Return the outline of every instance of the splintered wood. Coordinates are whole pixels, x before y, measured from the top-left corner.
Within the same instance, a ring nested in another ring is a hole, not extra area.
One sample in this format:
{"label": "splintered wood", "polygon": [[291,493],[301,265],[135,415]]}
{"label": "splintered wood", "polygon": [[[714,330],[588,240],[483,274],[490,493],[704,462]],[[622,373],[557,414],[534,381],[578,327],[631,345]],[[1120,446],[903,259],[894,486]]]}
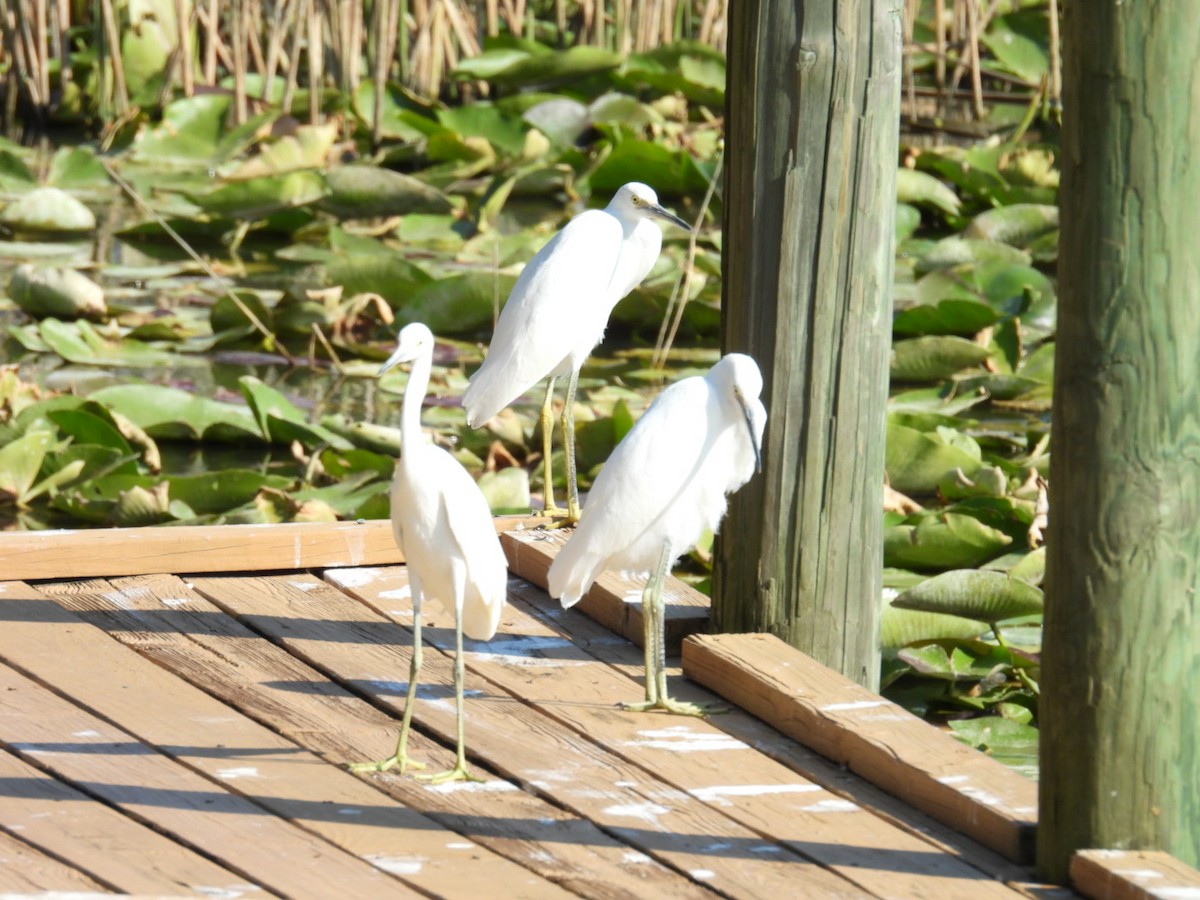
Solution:
{"label": "splintered wood", "polygon": [[[848,747],[868,732],[882,742],[885,732],[833,717],[803,735],[790,714],[771,728],[772,710],[738,693],[761,689],[776,657],[756,644],[749,650],[758,683],[723,657],[718,639],[688,639],[684,664],[696,667],[696,647],[706,647],[708,675],[736,708],[707,720],[629,713],[617,704],[642,697],[642,653],[627,637],[641,638],[640,583],[606,574],[579,608],[565,611],[539,587],[563,536],[529,528],[503,536],[513,574],[500,631],[490,643],[466,642],[467,749],[475,781],[433,786],[394,773],[354,775],[346,764],[386,756],[395,746],[412,649],[413,607],[404,566],[360,566],[256,574],[123,574],[133,551],[114,549],[112,570],[86,581],[0,582],[0,777],[6,786],[0,809],[0,894],[60,891],[168,896],[213,895],[665,898],[734,897],[1043,898],[1059,892],[1033,883],[1031,872],[964,835],[968,822],[945,824],[859,776]],[[436,771],[452,763],[455,725],[452,681],[453,618],[432,601],[421,611],[426,648],[409,751]],[[705,599],[676,582],[668,593],[676,640],[705,626]],[[714,703],[720,699],[675,668],[669,672],[679,698]],[[811,695],[827,676],[808,672],[792,692],[827,710],[842,694]],[[935,781],[947,762],[930,759],[924,769]],[[765,706],[790,710],[781,688]]]}

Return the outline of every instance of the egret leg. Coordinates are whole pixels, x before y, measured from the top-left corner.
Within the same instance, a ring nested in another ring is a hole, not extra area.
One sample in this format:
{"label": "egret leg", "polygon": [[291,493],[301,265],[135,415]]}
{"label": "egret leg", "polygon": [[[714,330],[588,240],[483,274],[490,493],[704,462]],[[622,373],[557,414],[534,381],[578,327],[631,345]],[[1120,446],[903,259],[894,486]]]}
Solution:
{"label": "egret leg", "polygon": [[[414,777],[432,784],[438,784],[453,781],[483,781],[471,774],[467,766],[465,750],[464,679],[464,664],[462,618],[462,603],[460,602],[457,609],[455,630],[456,648],[454,667],[454,675],[456,710],[456,759],[454,767],[448,770],[430,775],[419,775]],[[456,566],[456,578],[460,599],[465,588],[465,572],[461,566]]]}
{"label": "egret leg", "polygon": [[567,520],[564,524],[573,524],[579,521],[581,511],[578,494],[576,459],[576,437],[574,415],[574,405],[579,376],[579,369],[573,369],[569,377],[563,412],[561,418],[561,425],[566,456],[568,501]]}
{"label": "egret leg", "polygon": [[553,493],[552,462],[552,441],[554,428],[553,401],[556,378],[551,376],[548,381],[547,389],[540,416],[540,426],[542,431],[543,451],[544,505],[543,515],[557,517],[568,515],[568,510],[557,506]]}
{"label": "egret leg", "polygon": [[354,763],[349,766],[351,771],[362,772],[383,772],[397,766],[401,775],[408,769],[424,769],[426,764],[408,757],[407,746],[415,703],[420,670],[422,665],[421,618],[420,614],[421,600],[421,591],[417,581],[410,581],[413,601],[414,624],[413,631],[413,647],[405,705],[400,732],[395,753],[386,759],[373,762]]}
{"label": "egret leg", "polygon": [[665,644],[665,603],[663,599],[663,591],[672,558],[669,541],[664,541],[658,564],[655,570],[650,576],[643,594],[644,645],[645,663],[645,702],[636,704],[622,703],[624,709],[635,711],[661,710],[672,714],[694,716],[702,716],[727,710],[718,704],[705,705],[675,700],[669,694],[666,681]]}

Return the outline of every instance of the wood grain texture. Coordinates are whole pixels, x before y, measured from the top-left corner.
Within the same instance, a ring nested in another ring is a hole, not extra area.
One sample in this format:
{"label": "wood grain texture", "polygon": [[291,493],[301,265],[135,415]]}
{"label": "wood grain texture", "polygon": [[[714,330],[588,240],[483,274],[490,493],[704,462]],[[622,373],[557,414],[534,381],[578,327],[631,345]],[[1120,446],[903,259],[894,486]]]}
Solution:
{"label": "wood grain texture", "polygon": [[763,368],[768,415],[763,472],[735,494],[716,546],[713,613],[715,631],[770,631],[866,686],[877,686],[884,425],[891,312],[901,21],[900,0],[772,0],[730,5],[722,315],[722,350],[748,352]]}
{"label": "wood grain texture", "polygon": [[[376,896],[391,891],[397,896],[420,896],[379,869],[341,851],[300,828],[270,814],[248,800],[203,777],[122,730],[72,704],[6,665],[0,665],[0,694],[3,698],[3,724],[6,746],[27,761],[34,760],[58,778],[80,787],[125,813],[220,861],[243,879],[282,894],[296,896],[342,896],[343,890],[361,896]],[[258,851],[263,845],[273,848],[269,855]]]}
{"label": "wood grain texture", "polygon": [[70,866],[41,852],[28,844],[0,830],[0,895],[21,897],[54,894],[89,894],[93,892],[101,896],[106,893],[105,886]]}
{"label": "wood grain texture", "polygon": [[[45,639],[30,640],[30,632],[0,635],[0,655],[19,660],[22,666],[176,758],[283,819],[290,820],[335,846],[423,891],[479,896],[503,882],[512,893],[532,897],[560,897],[562,890],[501,857],[468,843],[469,853],[446,854],[446,846],[464,843],[461,836],[405,805],[377,792],[369,783],[320,758],[118,644],[101,631],[87,626],[73,630],[49,653]],[[263,655],[276,656],[279,649],[264,641],[246,641],[252,634],[207,603],[176,577],[160,575],[55,586],[50,595],[82,618],[116,631],[121,626],[132,629],[131,643],[187,656],[191,645],[211,643],[210,634],[234,636],[225,645],[241,643],[236,665],[261,672]],[[87,671],[73,676],[52,665],[62,652],[91,660]],[[307,682],[321,683],[292,668],[275,670],[272,676],[295,690]],[[215,679],[229,678],[230,656],[209,653],[204,661]],[[325,724],[316,716],[293,723],[295,731],[321,728]],[[380,757],[390,750],[386,737],[371,745]],[[286,576],[288,582],[318,584],[311,576]],[[156,707],[147,710],[143,697],[148,693],[156,697]]]}
{"label": "wood grain texture", "polygon": [[1070,882],[1075,889],[1092,900],[1183,900],[1200,897],[1200,872],[1162,851],[1081,850],[1073,855],[1069,869]]}
{"label": "wood grain texture", "polygon": [[110,888],[128,894],[161,895],[204,893],[215,895],[240,889],[251,895],[258,890],[233,873],[176,842],[105,805],[6,752],[0,751],[0,783],[4,784],[3,801],[0,805],[0,828],[20,836],[24,842],[86,873]]}
{"label": "wood grain texture", "polygon": [[[281,570],[364,565],[380,565],[404,562],[387,519],[356,522],[196,526],[18,532],[0,533],[0,580],[26,580],[105,577],[145,574]],[[530,516],[504,516],[493,519],[498,532],[544,521]]]}
{"label": "wood grain texture", "polygon": [[1200,220],[1200,118],[1192,37],[1200,32],[1200,4],[1063,4],[1064,80],[1060,248],[1045,615],[1040,705],[1042,802],[1038,860],[1048,877],[1064,878],[1073,851],[1093,847],[1157,847],[1200,867],[1200,727],[1194,693],[1200,681],[1200,615],[1196,599],[1200,584],[1200,255],[1195,252]]}
{"label": "wood grain texture", "polygon": [[[644,644],[644,621],[640,604],[645,582],[631,579],[618,572],[608,571],[601,575],[577,605],[579,610],[641,648]],[[544,589],[550,564],[570,535],[569,531],[534,529],[511,529],[502,534],[501,542],[506,554],[511,572]],[[709,598],[683,582],[673,578],[668,580],[664,589],[664,641],[668,655],[678,656],[683,639],[688,635],[706,630],[709,622]]]}
{"label": "wood grain texture", "polygon": [[770,635],[696,635],[684,642],[684,673],[796,739],[1016,862],[1031,863],[1038,785],[822,665]]}

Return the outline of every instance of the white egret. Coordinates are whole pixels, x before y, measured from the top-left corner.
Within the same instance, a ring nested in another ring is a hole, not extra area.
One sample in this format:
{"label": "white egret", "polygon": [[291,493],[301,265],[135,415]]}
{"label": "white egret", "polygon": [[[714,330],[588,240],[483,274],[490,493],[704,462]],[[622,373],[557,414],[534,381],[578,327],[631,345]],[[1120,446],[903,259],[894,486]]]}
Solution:
{"label": "white egret", "polygon": [[[691,231],[689,225],[662,207],[651,187],[635,182],[622,186],[604,210],[589,210],[576,216],[533,256],[522,272],[501,313],[483,365],[473,375],[462,399],[470,427],[479,427],[544,378],[549,378],[541,415],[546,514],[577,521],[580,513],[576,480],[573,406],[580,369],[592,349],[601,341],[612,308],[647,276],[660,254],[662,234],[652,219],[659,218]],[[553,426],[552,407],[556,378],[570,376],[560,421],[567,464],[568,502],[566,510],[556,506],[552,489],[551,452]]]}
{"label": "white egret", "polygon": [[431,374],[434,336],[425,324],[413,323],[400,330],[398,347],[379,371],[380,376],[398,363],[414,363],[404,392],[401,420],[401,452],[390,493],[393,531],[406,560],[413,606],[413,648],[405,707],[396,753],[384,760],[352,766],[358,771],[384,771],[396,765],[401,770],[425,767],[407,756],[407,745],[421,663],[421,602],[426,595],[440,601],[455,617],[456,656],[454,665],[457,723],[457,754],[454,768],[433,776],[420,776],[432,782],[469,779],[465,755],[463,703],[463,633],[474,640],[487,641],[496,633],[506,596],[507,566],[487,502],[466,470],[446,451],[427,442],[421,432],[420,412]]}
{"label": "white egret", "polygon": [[694,545],[706,527],[715,532],[727,507],[727,495],[742,486],[761,466],[761,447],[767,412],[759,398],[763,379],[756,363],[747,355],[732,353],[719,360],[706,375],[686,378],[664,390],[611,454],[591,488],[580,524],[548,569],[548,591],[568,608],[580,600],[598,576],[608,568],[649,575],[642,599],[645,634],[645,703],[622,705],[635,710],[660,709],[677,714],[704,715],[709,709],[671,699],[666,688],[663,586],[673,560]]}

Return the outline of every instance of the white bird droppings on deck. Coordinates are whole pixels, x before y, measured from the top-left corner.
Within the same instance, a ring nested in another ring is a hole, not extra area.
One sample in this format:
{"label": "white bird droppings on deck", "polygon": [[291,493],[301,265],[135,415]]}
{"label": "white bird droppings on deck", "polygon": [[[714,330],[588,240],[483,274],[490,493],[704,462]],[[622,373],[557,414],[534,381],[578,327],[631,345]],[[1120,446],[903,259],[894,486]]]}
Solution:
{"label": "white bird droppings on deck", "polygon": [[821,711],[841,711],[874,708],[881,706],[891,705],[889,701],[882,699],[877,700],[863,700],[850,702],[830,704],[820,707]]}
{"label": "white bird droppings on deck", "polygon": [[652,859],[646,854],[639,851],[626,851],[622,857],[622,862],[626,864],[646,864],[652,862]]}
{"label": "white bird droppings on deck", "polygon": [[441,794],[464,793],[497,793],[518,791],[518,789],[514,784],[502,780],[494,779],[486,781],[450,781],[437,784],[430,784],[424,785],[428,791]]}
{"label": "white bird droppings on deck", "polygon": [[411,585],[406,584],[398,588],[382,591],[378,595],[379,599],[396,600],[410,600],[412,596],[412,592]]}
{"label": "white bird droppings on deck", "polygon": [[626,746],[632,746],[671,750],[675,752],[708,752],[751,749],[747,744],[726,734],[717,732],[694,731],[690,725],[680,725],[662,729],[651,729],[637,732],[638,740],[624,742]]}
{"label": "white bird droppings on deck", "polygon": [[623,804],[608,807],[602,810],[602,814],[611,816],[634,818],[654,826],[658,828],[658,817],[669,812],[669,808],[652,803],[643,803],[641,804]]}
{"label": "white bird droppings on deck", "polygon": [[164,605],[171,608],[177,608],[185,605],[191,602],[191,598],[183,597],[170,597],[166,598],[162,598],[160,602]]}
{"label": "white bird droppings on deck", "polygon": [[97,738],[102,736],[97,730],[89,729],[72,733],[72,737],[81,738]]}
{"label": "white bird droppings on deck", "polygon": [[420,873],[426,860],[419,857],[392,857],[380,855],[366,855],[365,860],[381,869],[395,875],[415,875]]}
{"label": "white bird droppings on deck", "polygon": [[371,584],[379,575],[379,569],[375,567],[364,567],[360,568],[330,572],[330,577],[336,582],[346,587],[356,588]]}
{"label": "white bird droppings on deck", "polygon": [[855,812],[860,809],[854,802],[839,798],[829,798],[810,805],[801,807],[801,811],[819,813],[832,813]]}
{"label": "white bird droppings on deck", "polygon": [[690,789],[688,792],[696,798],[706,802],[713,802],[722,806],[733,806],[727,797],[752,797],[768,795],[818,792],[824,790],[821,786],[814,784],[775,784],[773,785],[747,785],[709,786]]}
{"label": "white bird droppings on deck", "polygon": [[248,893],[260,893],[261,889],[254,885],[236,885],[227,887],[205,886],[192,886],[198,894],[220,900],[232,900],[243,896]]}
{"label": "white bird droppings on deck", "polygon": [[446,849],[457,850],[467,850],[474,849],[476,845],[469,842],[453,842],[446,844]]}
{"label": "white bird droppings on deck", "polygon": [[290,581],[289,586],[301,591],[308,592],[319,589],[321,585],[317,582],[313,581]]}
{"label": "white bird droppings on deck", "polygon": [[261,776],[256,767],[235,767],[221,770],[216,773],[218,777],[227,780],[234,780],[242,778],[256,778]]}
{"label": "white bird droppings on deck", "polygon": [[696,880],[710,880],[715,877],[715,872],[707,869],[695,869],[689,871],[689,875]]}

